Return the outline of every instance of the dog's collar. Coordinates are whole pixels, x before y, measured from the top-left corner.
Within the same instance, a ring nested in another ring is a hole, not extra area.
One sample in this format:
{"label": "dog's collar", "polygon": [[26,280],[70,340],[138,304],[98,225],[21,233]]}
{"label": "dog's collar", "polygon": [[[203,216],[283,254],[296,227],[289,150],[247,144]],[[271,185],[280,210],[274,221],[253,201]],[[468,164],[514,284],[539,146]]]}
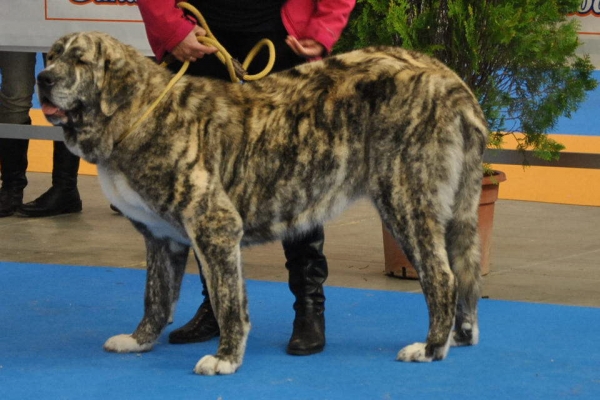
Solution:
{"label": "dog's collar", "polygon": [[150,114],[164,98],[167,94],[185,73],[187,70],[189,65],[189,61],[186,61],[182,66],[178,73],[174,76],[171,79],[165,88],[161,93],[155,100],[146,110],[138,120],[134,122],[134,124],[116,139],[115,142],[117,145],[129,136]]}

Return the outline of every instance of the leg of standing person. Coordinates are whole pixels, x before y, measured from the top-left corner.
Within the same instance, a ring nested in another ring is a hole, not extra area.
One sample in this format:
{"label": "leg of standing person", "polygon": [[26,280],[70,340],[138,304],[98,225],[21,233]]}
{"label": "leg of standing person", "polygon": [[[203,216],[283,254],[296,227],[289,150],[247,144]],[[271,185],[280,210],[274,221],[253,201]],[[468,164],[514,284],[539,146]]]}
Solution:
{"label": "leg of standing person", "polygon": [[18,212],[19,216],[32,217],[43,217],[80,212],[82,209],[82,203],[77,186],[77,180],[80,158],[71,153],[63,142],[55,141],[54,144],[53,155],[52,186],[43,194],[33,201],[22,205]]}
{"label": "leg of standing person", "polygon": [[287,348],[288,353],[294,355],[308,355],[321,352],[325,345],[325,298],[323,285],[328,275],[328,267],[326,258],[323,252],[324,242],[324,231],[322,226],[318,226],[302,236],[282,242],[286,259],[286,267],[289,273],[289,287],[296,300],[293,306],[295,313],[292,335]]}
{"label": "leg of standing person", "polygon": [[77,179],[80,162],[80,158],[71,153],[63,142],[59,141],[53,141],[53,148],[52,186],[49,189],[33,201],[22,205],[17,212],[19,216],[28,217],[45,217],[71,213],[82,212],[82,203],[77,186]]}
{"label": "leg of standing person", "polygon": [[[36,53],[8,52],[1,51],[0,56],[0,72],[2,79],[0,94],[0,123],[11,124],[31,124],[29,114],[32,104],[35,82],[35,71]],[[25,139],[14,139],[0,139],[0,165],[2,185],[0,189],[0,217],[6,217],[14,214],[17,209],[22,205],[23,191],[27,184],[26,171],[28,163],[27,156],[29,141]]]}
{"label": "leg of standing person", "polygon": [[[286,266],[289,272],[289,286],[296,299],[294,304],[295,316],[292,335],[287,348],[287,353],[295,355],[307,355],[321,352],[325,345],[324,293],[323,286],[328,274],[326,257],[323,253],[324,237],[322,226],[318,226],[305,235],[294,240],[283,241],[284,251],[287,259]],[[305,61],[294,54],[285,43],[286,31],[282,26],[280,32],[265,32],[252,35],[215,31],[215,35],[233,56],[242,61],[256,42],[265,37],[269,38],[275,43],[277,57],[273,72],[290,68]],[[179,344],[206,341],[219,334],[219,329],[212,310],[204,281],[201,276],[204,299],[195,316],[184,326],[170,333],[169,342]],[[229,79],[225,69],[213,56],[206,60],[193,64],[189,73],[196,75],[210,75],[225,79]],[[249,73],[254,74],[262,70],[267,62],[267,52],[263,49],[251,65]]]}

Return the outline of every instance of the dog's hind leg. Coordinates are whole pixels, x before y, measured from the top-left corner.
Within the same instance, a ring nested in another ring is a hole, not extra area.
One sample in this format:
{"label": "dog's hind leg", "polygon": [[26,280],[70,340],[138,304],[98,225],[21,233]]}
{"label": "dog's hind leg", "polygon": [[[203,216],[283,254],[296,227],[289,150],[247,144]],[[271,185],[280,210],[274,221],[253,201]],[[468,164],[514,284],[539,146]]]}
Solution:
{"label": "dog's hind leg", "polygon": [[220,340],[216,355],[206,355],[198,361],[194,369],[196,373],[201,375],[232,374],[241,366],[244,354],[250,327],[247,305],[247,296],[241,268],[240,242],[243,234],[241,218],[232,205],[222,199],[220,204],[216,205],[196,219],[187,226],[188,234],[194,244],[194,250],[200,260],[212,306],[220,328]]}
{"label": "dog's hind leg", "polygon": [[441,224],[434,224],[435,216],[431,216],[428,221],[416,221],[415,230],[418,234],[418,243],[406,246],[407,252],[412,254],[411,261],[418,271],[421,285],[427,304],[429,312],[429,332],[425,343],[416,343],[402,349],[397,355],[397,359],[403,361],[426,361],[440,360],[446,357],[450,341],[450,335],[456,312],[457,290],[456,279],[450,268],[444,242]]}
{"label": "dog's hind leg", "polygon": [[[449,264],[445,242],[445,223],[437,208],[430,205],[431,198],[419,198],[415,193],[409,194],[395,196],[397,201],[383,198],[377,199],[375,203],[384,222],[392,234],[401,245],[409,259],[418,272],[421,285],[427,304],[429,312],[429,331],[425,343],[415,343],[400,350],[397,356],[397,360],[426,362],[444,359],[447,354],[450,342],[450,336],[455,316],[457,296],[457,283]],[[410,190],[406,188],[397,190]]]}
{"label": "dog's hind leg", "polygon": [[478,344],[479,334],[477,312],[477,306],[480,293],[480,260],[479,241],[477,235],[477,223],[474,224],[468,221],[458,221],[454,220],[449,225],[447,237],[448,249],[451,265],[457,280],[458,292],[457,311],[455,325],[455,330],[453,334],[451,344],[455,346]]}
{"label": "dog's hind leg", "polygon": [[453,219],[448,222],[446,237],[447,248],[451,267],[457,279],[458,291],[457,312],[454,331],[451,342],[452,346],[470,345],[477,344],[479,340],[479,333],[477,311],[477,306],[480,295],[480,265],[481,261],[479,236],[478,231],[478,209],[481,185],[481,173],[477,170],[474,179],[475,183],[466,187],[462,187],[458,192]]}
{"label": "dog's hind leg", "polygon": [[136,352],[149,351],[153,346],[156,340],[172,317],[174,307],[179,295],[180,286],[189,252],[189,246],[180,244],[169,239],[160,239],[156,238],[142,226],[136,226],[144,234],[147,250],[147,274],[145,294],[145,310],[144,315],[137,328],[131,335],[127,334],[116,335],[108,339],[104,345],[104,349],[111,352]]}

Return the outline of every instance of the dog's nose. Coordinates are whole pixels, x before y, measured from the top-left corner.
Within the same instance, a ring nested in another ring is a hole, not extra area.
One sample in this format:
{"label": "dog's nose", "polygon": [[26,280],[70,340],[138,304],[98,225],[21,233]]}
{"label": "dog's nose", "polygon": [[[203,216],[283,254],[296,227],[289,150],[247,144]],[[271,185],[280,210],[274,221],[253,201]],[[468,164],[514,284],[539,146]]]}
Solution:
{"label": "dog's nose", "polygon": [[56,82],[55,76],[52,72],[47,70],[44,70],[38,74],[37,80],[38,86],[45,88],[48,88],[53,86]]}

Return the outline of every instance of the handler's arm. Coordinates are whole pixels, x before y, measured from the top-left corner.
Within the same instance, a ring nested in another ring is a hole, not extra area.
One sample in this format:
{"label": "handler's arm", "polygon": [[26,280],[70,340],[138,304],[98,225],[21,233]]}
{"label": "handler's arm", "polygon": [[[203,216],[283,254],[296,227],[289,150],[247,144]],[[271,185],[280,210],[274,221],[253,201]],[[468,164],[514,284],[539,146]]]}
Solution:
{"label": "handler's arm", "polygon": [[306,37],[298,39],[312,39],[322,44],[329,54],[333,47],[338,40],[347,24],[351,13],[357,0],[316,0],[316,8],[305,30]]}
{"label": "handler's arm", "polygon": [[149,43],[156,57],[160,61],[167,52],[172,53],[175,57],[181,61],[195,61],[195,59],[200,58],[205,54],[213,53],[217,50],[212,47],[203,45],[196,40],[195,36],[206,34],[203,29],[197,26],[194,21],[186,17],[183,11],[176,7],[177,0],[138,0],[138,5],[145,27]]}

